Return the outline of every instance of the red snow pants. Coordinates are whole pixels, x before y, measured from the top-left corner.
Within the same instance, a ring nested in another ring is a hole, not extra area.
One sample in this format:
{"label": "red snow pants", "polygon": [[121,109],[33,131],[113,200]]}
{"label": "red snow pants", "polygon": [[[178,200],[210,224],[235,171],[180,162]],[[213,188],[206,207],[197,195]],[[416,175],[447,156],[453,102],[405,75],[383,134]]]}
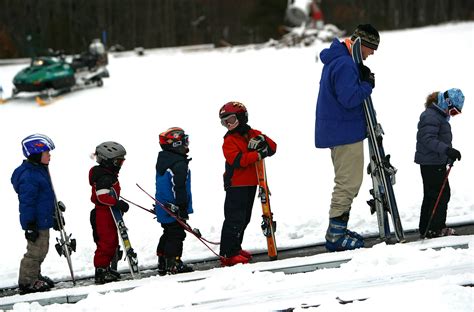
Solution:
{"label": "red snow pants", "polygon": [[94,267],[99,268],[105,268],[109,266],[118,246],[118,237],[117,228],[109,207],[97,207],[91,211],[90,220],[93,231],[94,240],[97,246],[94,257]]}

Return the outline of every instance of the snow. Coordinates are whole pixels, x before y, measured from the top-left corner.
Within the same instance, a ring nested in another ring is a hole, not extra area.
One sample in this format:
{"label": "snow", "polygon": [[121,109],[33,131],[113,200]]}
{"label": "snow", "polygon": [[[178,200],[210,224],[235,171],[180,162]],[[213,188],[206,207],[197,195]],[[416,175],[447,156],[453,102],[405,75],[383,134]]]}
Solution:
{"label": "snow", "polygon": [[[77,252],[72,255],[75,274],[79,277],[93,274],[92,260],[95,247],[89,222],[91,208],[88,172],[95,162],[88,157],[101,141],[116,140],[127,148],[127,159],[120,174],[123,197],[151,208],[152,201],[136,187],[135,182],[154,194],[155,160],[159,150],[158,133],[172,126],[181,126],[190,136],[193,202],[195,210],[189,222],[210,240],[219,240],[223,216],[224,191],[222,185],[224,162],[221,147],[224,130],[218,119],[218,109],[229,100],[243,101],[249,111],[249,124],[272,137],[278,144],[278,153],[267,161],[267,172],[272,195],[272,209],[278,225],[277,240],[279,248],[302,246],[322,242],[327,225],[333,175],[329,150],[314,149],[314,112],[322,64],[314,59],[328,43],[318,43],[311,47],[236,51],[232,49],[187,53],[176,50],[156,50],[144,56],[109,57],[111,78],[104,81],[104,87],[73,93],[49,106],[39,108],[30,97],[0,106],[0,128],[3,152],[0,168],[0,184],[3,210],[0,220],[3,248],[0,259],[0,287],[16,285],[20,259],[25,251],[25,241],[18,220],[18,201],[10,182],[11,173],[22,161],[20,142],[27,135],[37,132],[49,135],[58,147],[52,152],[50,169],[58,198],[66,204],[66,228],[78,242]],[[474,311],[474,293],[471,287],[458,286],[474,282],[474,237],[469,236],[469,249],[421,250],[414,244],[389,246],[381,244],[369,250],[339,253],[353,255],[353,259],[339,268],[292,275],[258,271],[269,265],[317,261],[328,255],[237,266],[190,274],[210,277],[200,281],[180,283],[181,276],[152,277],[139,281],[120,281],[120,287],[137,286],[133,291],[98,294],[111,285],[86,287],[88,297],[74,305],[56,304],[42,307],[37,303],[17,303],[14,311],[100,311],[105,306],[114,311],[205,310],[265,311],[319,304],[315,311]],[[376,73],[376,87],[372,96],[379,120],[385,130],[384,145],[398,171],[395,190],[404,230],[417,229],[422,195],[422,184],[418,166],[414,162],[416,127],[426,97],[429,93],[454,87],[462,89],[466,98],[463,114],[452,119],[453,146],[461,151],[463,160],[455,163],[450,175],[452,193],[448,213],[448,223],[474,222],[474,193],[468,172],[474,172],[472,136],[474,120],[470,110],[473,95],[471,79],[474,32],[474,22],[466,22],[406,30],[381,32],[381,46],[365,63]],[[150,214],[132,206],[125,217],[131,241],[138,254],[140,266],[149,267],[156,264],[155,248],[162,230]],[[376,217],[371,215],[365,201],[369,199],[370,179],[366,174],[359,195],[354,202],[349,227],[364,235],[377,233]],[[266,243],[260,229],[261,209],[256,199],[251,223],[246,231],[243,247],[252,251],[266,250]],[[54,249],[56,233],[52,232],[49,254],[42,266],[42,273],[56,280],[68,278],[69,274],[65,259],[59,257]],[[197,260],[214,256],[198,241],[189,234],[184,245],[184,261]],[[25,65],[1,66],[0,83],[5,91],[10,90],[12,77]],[[345,300],[369,298],[346,305],[337,303],[338,296]],[[127,269],[126,261],[120,261],[119,268]],[[446,241],[454,242],[461,237],[449,237]],[[33,298],[41,293],[18,298]]]}

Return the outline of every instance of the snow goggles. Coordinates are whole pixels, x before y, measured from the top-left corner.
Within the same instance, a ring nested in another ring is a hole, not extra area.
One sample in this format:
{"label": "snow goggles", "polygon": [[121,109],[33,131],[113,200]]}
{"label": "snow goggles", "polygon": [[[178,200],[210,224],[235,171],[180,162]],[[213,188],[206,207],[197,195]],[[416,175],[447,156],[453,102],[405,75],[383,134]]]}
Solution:
{"label": "snow goggles", "polygon": [[234,125],[237,121],[237,116],[234,114],[230,114],[230,115],[222,117],[221,119],[221,123],[224,127],[228,127],[228,125]]}
{"label": "snow goggles", "polygon": [[459,114],[461,114],[461,110],[454,105],[451,99],[450,99],[448,94],[447,91],[444,94],[444,96],[445,100],[448,105],[448,114],[451,116],[455,116]]}
{"label": "snow goggles", "polygon": [[113,160],[113,165],[117,167],[121,167],[123,164],[125,160],[125,158],[117,158]]}
{"label": "snow goggles", "polygon": [[190,146],[189,145],[189,135],[184,135],[181,140],[178,141],[174,141],[171,146],[175,148],[180,146],[183,145],[186,147]]}

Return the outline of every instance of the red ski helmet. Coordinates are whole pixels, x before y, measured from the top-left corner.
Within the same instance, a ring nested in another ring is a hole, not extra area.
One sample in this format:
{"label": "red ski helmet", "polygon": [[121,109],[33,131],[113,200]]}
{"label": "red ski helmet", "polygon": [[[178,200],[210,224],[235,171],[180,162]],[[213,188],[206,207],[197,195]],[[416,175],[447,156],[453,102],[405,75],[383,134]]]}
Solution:
{"label": "red ski helmet", "polygon": [[[240,124],[245,125],[248,121],[248,112],[246,108],[242,103],[236,101],[232,101],[223,105],[219,111],[219,117],[221,120],[222,125],[230,130],[234,129]],[[226,122],[226,119],[232,115],[235,115],[238,121],[238,123],[233,124],[231,128]]]}
{"label": "red ski helmet", "polygon": [[189,136],[185,134],[184,129],[177,127],[172,127],[163,132],[159,136],[159,143],[163,150],[174,151],[185,154],[190,150],[188,148],[189,144]]}

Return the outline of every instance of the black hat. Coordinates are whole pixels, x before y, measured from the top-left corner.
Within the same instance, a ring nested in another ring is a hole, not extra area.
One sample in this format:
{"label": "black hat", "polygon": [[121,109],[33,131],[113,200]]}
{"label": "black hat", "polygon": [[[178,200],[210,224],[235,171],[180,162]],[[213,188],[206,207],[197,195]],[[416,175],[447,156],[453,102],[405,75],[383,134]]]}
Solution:
{"label": "black hat", "polygon": [[355,41],[354,40],[358,37],[362,38],[361,39],[361,44],[365,46],[374,50],[376,50],[378,47],[380,41],[380,37],[378,31],[370,24],[360,24],[362,25],[358,25],[351,37],[351,40]]}

